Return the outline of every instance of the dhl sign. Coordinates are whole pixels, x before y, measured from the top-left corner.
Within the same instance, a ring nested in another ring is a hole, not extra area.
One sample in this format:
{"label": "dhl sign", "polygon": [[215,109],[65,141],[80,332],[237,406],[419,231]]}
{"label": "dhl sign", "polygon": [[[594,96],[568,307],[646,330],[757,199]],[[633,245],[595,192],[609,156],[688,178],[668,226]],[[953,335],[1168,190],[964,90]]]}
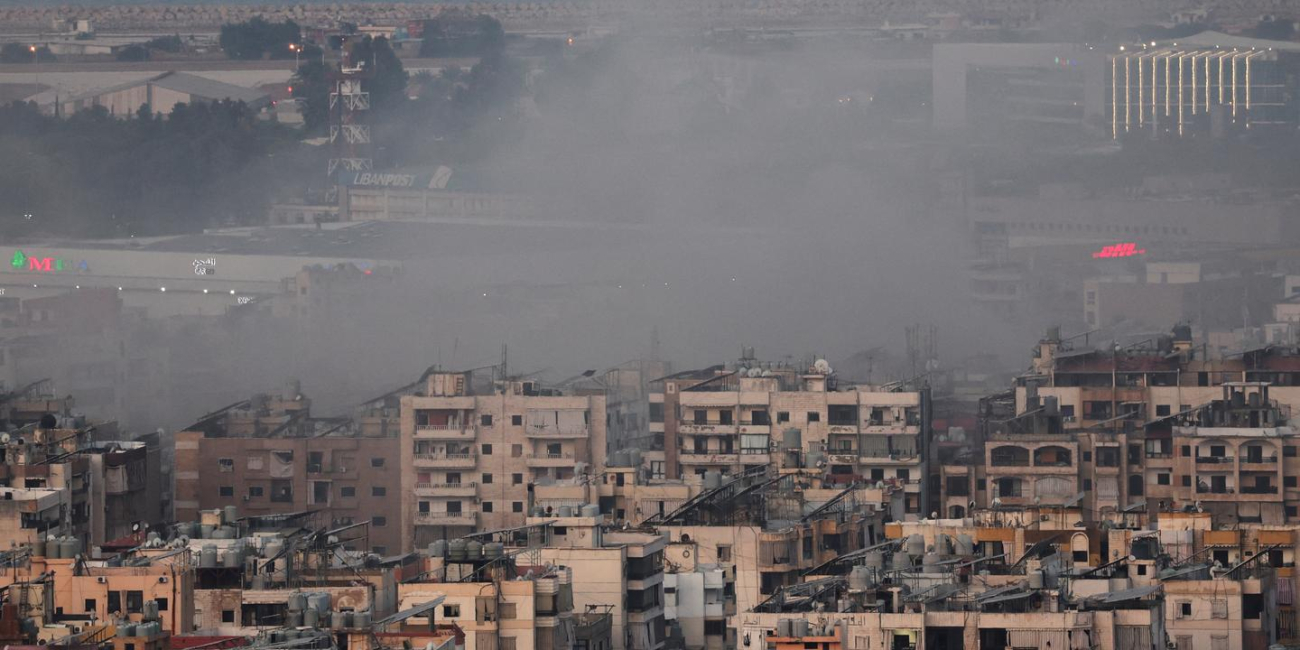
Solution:
{"label": "dhl sign", "polygon": [[1136,243],[1132,242],[1128,242],[1105,246],[1098,251],[1092,253],[1092,257],[1096,259],[1107,258],[1119,258],[1130,257],[1146,253],[1146,249],[1138,249]]}

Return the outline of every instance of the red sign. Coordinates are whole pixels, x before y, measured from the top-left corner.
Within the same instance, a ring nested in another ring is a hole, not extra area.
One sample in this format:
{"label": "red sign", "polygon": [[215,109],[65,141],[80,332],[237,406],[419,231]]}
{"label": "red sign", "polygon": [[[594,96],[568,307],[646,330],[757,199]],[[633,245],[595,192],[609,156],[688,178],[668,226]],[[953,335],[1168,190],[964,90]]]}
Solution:
{"label": "red sign", "polygon": [[1131,257],[1137,255],[1144,254],[1146,250],[1137,248],[1137,244],[1132,242],[1128,242],[1119,244],[1109,245],[1104,247],[1100,250],[1092,253],[1092,258],[1116,258]]}

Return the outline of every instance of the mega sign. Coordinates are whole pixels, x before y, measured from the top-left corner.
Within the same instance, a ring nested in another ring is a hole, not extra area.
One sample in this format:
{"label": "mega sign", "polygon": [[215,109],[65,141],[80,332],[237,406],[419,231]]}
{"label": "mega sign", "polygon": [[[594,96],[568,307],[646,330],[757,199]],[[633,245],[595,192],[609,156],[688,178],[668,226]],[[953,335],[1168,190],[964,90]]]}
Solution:
{"label": "mega sign", "polygon": [[71,270],[85,271],[89,270],[87,262],[83,260],[74,266],[72,261],[54,257],[42,257],[29,255],[18,249],[11,258],[11,267],[19,271],[56,272]]}
{"label": "mega sign", "polygon": [[1092,253],[1092,258],[1121,258],[1144,254],[1146,250],[1137,248],[1137,244],[1133,242],[1128,242],[1105,246],[1098,251]]}

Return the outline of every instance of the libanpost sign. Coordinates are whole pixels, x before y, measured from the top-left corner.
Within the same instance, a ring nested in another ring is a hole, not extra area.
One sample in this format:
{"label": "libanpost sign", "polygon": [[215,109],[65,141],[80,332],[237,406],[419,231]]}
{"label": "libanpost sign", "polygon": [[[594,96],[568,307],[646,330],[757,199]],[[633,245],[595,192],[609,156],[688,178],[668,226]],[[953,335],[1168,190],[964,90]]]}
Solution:
{"label": "libanpost sign", "polygon": [[354,172],[346,171],[339,174],[339,184],[351,187],[362,187],[408,189],[446,189],[452,173],[451,168],[440,166],[430,174],[414,174],[390,172]]}

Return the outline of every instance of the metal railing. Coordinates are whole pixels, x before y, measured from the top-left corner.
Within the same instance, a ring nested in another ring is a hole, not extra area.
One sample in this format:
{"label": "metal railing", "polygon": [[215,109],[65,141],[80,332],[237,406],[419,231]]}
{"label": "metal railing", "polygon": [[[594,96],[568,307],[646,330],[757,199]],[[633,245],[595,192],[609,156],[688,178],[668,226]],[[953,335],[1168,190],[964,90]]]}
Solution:
{"label": "metal railing", "polygon": [[1230,464],[1234,461],[1232,456],[1196,456],[1196,463],[1201,464]]}
{"label": "metal railing", "polygon": [[463,488],[472,489],[477,487],[477,482],[466,482],[462,483],[415,483],[415,489],[450,489]]}

